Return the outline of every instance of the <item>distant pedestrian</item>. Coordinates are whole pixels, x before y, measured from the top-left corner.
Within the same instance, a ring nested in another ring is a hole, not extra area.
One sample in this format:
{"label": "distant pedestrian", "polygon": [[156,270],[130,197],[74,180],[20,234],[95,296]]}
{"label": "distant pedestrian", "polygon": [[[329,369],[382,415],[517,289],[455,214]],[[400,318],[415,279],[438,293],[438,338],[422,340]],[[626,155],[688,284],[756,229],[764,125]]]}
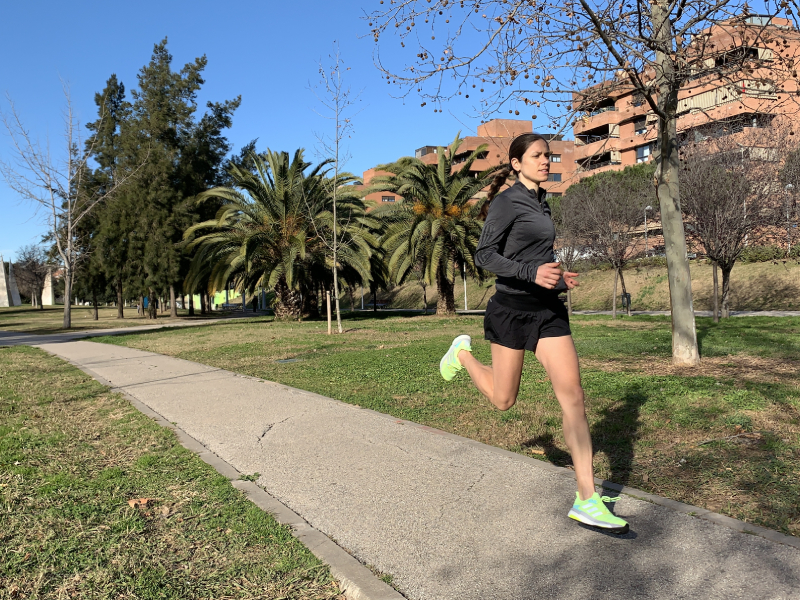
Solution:
{"label": "distant pedestrian", "polygon": [[[488,301],[484,322],[485,338],[491,342],[492,366],[485,366],[472,356],[470,335],[457,336],[440,363],[440,371],[445,380],[450,381],[462,367],[466,369],[477,388],[500,410],[508,410],[515,404],[519,390],[525,350],[532,351],[547,373],[563,412],[564,437],[573,459],[578,489],[569,517],[589,525],[618,533],[626,533],[629,528],[627,522],[611,513],[603,502],[613,499],[599,496],[595,490],[592,460],[593,454],[577,355],[571,335],[566,307],[558,297],[559,293],[577,287],[577,273],[563,271],[556,260],[554,251],[555,229],[541,183],[548,181],[550,161],[549,145],[543,135],[522,134],[514,139],[509,148],[509,166],[499,172],[492,182],[487,199],[488,212],[475,257],[476,265],[497,275],[495,295]],[[509,189],[497,194],[513,171],[516,181]]]}

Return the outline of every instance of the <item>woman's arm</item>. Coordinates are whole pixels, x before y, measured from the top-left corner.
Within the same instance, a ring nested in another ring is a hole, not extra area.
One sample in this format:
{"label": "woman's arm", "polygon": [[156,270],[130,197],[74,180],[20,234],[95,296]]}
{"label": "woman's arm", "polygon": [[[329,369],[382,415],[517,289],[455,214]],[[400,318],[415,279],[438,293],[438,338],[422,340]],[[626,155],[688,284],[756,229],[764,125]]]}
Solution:
{"label": "woman's arm", "polygon": [[500,194],[492,202],[479,241],[475,257],[476,265],[501,277],[509,277],[535,283],[538,266],[517,262],[502,256],[502,251],[508,232],[516,217],[515,208],[508,198]]}

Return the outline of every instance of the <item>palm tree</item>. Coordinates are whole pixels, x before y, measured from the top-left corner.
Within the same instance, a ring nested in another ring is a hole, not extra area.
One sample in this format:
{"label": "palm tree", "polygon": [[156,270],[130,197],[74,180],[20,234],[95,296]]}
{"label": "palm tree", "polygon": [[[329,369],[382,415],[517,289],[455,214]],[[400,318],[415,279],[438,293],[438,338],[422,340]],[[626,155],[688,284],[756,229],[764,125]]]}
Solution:
{"label": "palm tree", "polygon": [[[324,170],[329,161],[323,161],[306,174],[311,164],[303,161],[303,149],[296,151],[290,163],[288,153],[267,150],[263,155],[252,154],[253,171],[233,165],[229,170],[234,187],[218,187],[198,195],[197,202],[215,199],[223,202],[215,218],[192,226],[184,234],[188,251],[195,251],[186,283],[193,286],[206,277],[210,288],[221,289],[231,279],[245,292],[254,290],[259,284],[274,289],[276,296],[275,315],[279,318],[298,318],[302,316],[302,290],[315,289],[315,284],[308,284],[319,271],[320,262],[333,262],[327,257],[322,241],[332,223],[330,200],[326,191],[329,181]],[[372,238],[359,235],[364,217],[363,204],[352,195],[340,204],[343,217],[337,226],[347,245],[339,254],[339,262],[345,261],[367,277],[369,272],[368,249]],[[345,172],[333,185],[344,185],[353,177]]]}
{"label": "palm tree", "polygon": [[482,145],[467,155],[458,170],[453,171],[453,159],[457,156],[462,140],[457,136],[446,151],[440,147],[437,153],[438,163],[430,166],[415,158],[404,158],[394,163],[377,167],[394,175],[374,178],[372,189],[395,192],[405,200],[393,206],[378,208],[373,214],[385,221],[384,246],[386,251],[390,276],[398,284],[404,282],[416,265],[422,265],[424,281],[429,285],[435,284],[438,290],[437,315],[455,313],[454,285],[456,268],[463,268],[471,275],[481,275],[473,262],[482,227],[479,215],[484,200],[472,201],[480,191],[489,185],[494,174],[500,167],[496,166],[479,173],[471,172],[472,165],[486,149],[487,145]]}

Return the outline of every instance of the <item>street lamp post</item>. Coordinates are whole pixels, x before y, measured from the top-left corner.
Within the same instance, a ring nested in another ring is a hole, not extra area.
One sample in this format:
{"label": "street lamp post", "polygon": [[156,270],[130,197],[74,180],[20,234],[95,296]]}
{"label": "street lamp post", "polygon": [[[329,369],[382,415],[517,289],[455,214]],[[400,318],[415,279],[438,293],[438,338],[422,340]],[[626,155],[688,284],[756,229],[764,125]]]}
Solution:
{"label": "street lamp post", "polygon": [[647,205],[644,209],[644,229],[645,251],[645,257],[647,257],[648,249],[648,239],[647,216],[647,211],[652,210],[652,206]]}

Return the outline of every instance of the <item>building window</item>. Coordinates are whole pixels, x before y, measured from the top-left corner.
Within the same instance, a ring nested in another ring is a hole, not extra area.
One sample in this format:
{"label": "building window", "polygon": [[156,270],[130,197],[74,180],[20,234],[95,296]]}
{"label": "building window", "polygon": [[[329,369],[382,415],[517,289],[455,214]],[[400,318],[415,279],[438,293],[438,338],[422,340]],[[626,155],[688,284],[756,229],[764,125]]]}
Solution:
{"label": "building window", "polygon": [[553,182],[561,182],[562,180],[562,174],[560,173],[549,173],[548,177],[548,181]]}
{"label": "building window", "polygon": [[393,196],[382,196],[381,201],[384,202],[395,202],[395,197]]}
{"label": "building window", "polygon": [[636,148],[636,162],[639,163],[646,162],[652,154],[653,148],[653,144],[645,144],[647,145],[640,146]]}
{"label": "building window", "polygon": [[637,119],[634,123],[635,135],[644,135],[647,131],[646,117],[640,118],[642,119]]}
{"label": "building window", "polygon": [[553,163],[560,163],[561,161],[561,155],[559,154],[551,154],[549,158],[550,162]]}
{"label": "building window", "polygon": [[632,106],[636,107],[644,105],[645,101],[644,95],[640,92],[635,92],[631,98],[631,102]]}

